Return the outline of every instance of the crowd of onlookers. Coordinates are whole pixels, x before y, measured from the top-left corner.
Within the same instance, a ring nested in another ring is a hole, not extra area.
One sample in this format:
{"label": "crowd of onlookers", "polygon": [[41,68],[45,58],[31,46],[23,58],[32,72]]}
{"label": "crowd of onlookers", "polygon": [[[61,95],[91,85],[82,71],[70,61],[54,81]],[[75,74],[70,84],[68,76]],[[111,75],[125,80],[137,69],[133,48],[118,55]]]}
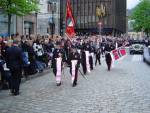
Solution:
{"label": "crowd of onlookers", "polygon": [[[0,37],[0,74],[0,85],[2,88],[3,89],[7,89],[9,86],[9,78],[11,75],[9,68],[7,66],[9,61],[7,61],[8,57],[7,59],[8,56],[6,52],[7,49],[13,46],[14,42],[18,42],[19,48],[21,48],[22,52],[22,77],[26,77],[26,78],[30,75],[37,73],[43,72],[44,69],[48,67],[50,67],[50,61],[52,56],[52,52],[54,48],[54,44],[52,38],[48,36],[44,36],[36,35],[38,36],[33,35],[27,36],[21,36],[18,34],[17,34],[10,37]],[[59,36],[57,36],[56,39],[59,39]]]}

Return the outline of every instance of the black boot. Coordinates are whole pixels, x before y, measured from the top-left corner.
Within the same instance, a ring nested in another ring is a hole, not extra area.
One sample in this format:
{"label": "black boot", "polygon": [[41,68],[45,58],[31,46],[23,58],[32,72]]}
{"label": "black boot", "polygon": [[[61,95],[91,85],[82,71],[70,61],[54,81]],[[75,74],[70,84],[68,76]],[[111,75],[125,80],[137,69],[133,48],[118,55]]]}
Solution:
{"label": "black boot", "polygon": [[55,83],[58,85],[56,86],[61,86],[61,81],[60,83]]}
{"label": "black boot", "polygon": [[77,83],[75,81],[72,86],[72,87],[76,87]]}

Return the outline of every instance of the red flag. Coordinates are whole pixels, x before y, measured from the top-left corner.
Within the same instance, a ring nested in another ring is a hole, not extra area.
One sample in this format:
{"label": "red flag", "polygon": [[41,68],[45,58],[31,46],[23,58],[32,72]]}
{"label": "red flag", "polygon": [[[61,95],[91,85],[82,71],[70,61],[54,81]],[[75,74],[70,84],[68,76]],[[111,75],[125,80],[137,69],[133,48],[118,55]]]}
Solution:
{"label": "red flag", "polygon": [[119,50],[121,55],[124,56],[126,55],[126,49],[124,48],[120,48]]}
{"label": "red flag", "polygon": [[72,13],[70,2],[70,0],[67,0],[67,4],[66,17],[66,34],[70,37],[68,38],[73,38],[71,37],[75,36],[75,30],[74,29],[75,23]]}
{"label": "red flag", "polygon": [[120,57],[118,53],[118,50],[116,49],[111,51],[114,58],[114,60],[118,60]]}
{"label": "red flag", "polygon": [[124,48],[120,48],[116,49],[111,51],[111,52],[113,56],[114,60],[118,60],[127,54],[126,51],[126,49]]}

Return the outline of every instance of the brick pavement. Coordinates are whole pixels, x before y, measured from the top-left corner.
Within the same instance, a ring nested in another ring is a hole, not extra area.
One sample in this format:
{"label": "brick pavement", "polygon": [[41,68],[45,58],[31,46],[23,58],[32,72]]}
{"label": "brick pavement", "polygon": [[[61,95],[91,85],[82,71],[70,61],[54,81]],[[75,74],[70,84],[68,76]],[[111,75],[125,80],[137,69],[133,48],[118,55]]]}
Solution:
{"label": "brick pavement", "polygon": [[[0,113],[150,113],[150,72],[150,67],[142,62],[141,56],[128,56],[123,60],[115,63],[115,67],[113,68],[111,72],[107,72],[105,63],[103,62],[102,66],[97,66],[96,69],[87,75],[88,80],[84,80],[80,75],[79,77],[78,86],[73,88],[71,86],[70,76],[67,68],[63,77],[63,83],[61,87],[56,86],[54,77],[52,73],[49,73],[43,76],[27,81],[21,85],[21,95],[14,97],[15,96],[10,96],[8,91],[4,91],[0,92]],[[134,60],[138,58],[140,60]]]}

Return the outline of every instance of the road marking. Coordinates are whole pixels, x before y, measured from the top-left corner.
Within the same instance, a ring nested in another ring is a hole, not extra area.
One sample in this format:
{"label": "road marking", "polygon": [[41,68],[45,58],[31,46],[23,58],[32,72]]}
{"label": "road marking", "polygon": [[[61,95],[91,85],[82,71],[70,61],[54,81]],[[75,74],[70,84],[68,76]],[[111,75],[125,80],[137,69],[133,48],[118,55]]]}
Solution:
{"label": "road marking", "polygon": [[133,63],[134,62],[137,62],[142,61],[142,55],[134,55],[132,58]]}

